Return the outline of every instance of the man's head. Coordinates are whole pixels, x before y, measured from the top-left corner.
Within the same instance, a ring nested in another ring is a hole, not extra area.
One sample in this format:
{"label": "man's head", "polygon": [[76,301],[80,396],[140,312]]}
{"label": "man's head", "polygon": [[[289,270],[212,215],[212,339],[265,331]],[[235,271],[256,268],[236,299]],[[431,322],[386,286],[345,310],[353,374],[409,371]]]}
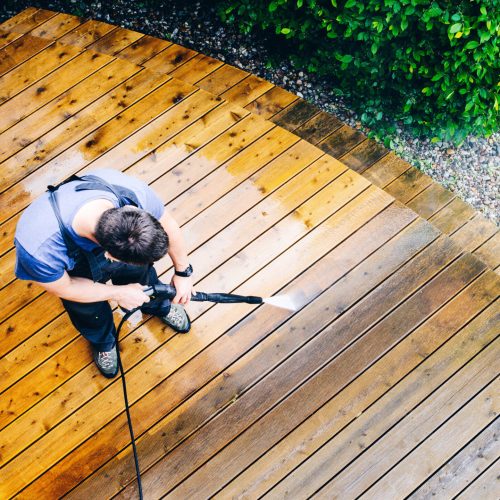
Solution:
{"label": "man's head", "polygon": [[168,237],[160,222],[147,212],[132,206],[124,206],[126,207],[107,209],[101,216],[98,221],[95,232],[95,237],[98,243],[113,257],[119,260],[130,264],[143,265],[155,262],[165,255],[168,250]]}

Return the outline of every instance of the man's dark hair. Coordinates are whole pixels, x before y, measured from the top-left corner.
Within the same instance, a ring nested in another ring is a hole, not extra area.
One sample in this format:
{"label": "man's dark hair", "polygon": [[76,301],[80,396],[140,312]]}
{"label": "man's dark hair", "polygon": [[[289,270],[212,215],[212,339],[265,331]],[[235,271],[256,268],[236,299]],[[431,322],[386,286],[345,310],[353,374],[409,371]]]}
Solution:
{"label": "man's dark hair", "polygon": [[108,209],[99,218],[95,232],[95,237],[98,243],[113,257],[123,262],[138,265],[143,265],[155,262],[167,253],[169,243],[167,234],[158,220],[146,211],[130,206]]}

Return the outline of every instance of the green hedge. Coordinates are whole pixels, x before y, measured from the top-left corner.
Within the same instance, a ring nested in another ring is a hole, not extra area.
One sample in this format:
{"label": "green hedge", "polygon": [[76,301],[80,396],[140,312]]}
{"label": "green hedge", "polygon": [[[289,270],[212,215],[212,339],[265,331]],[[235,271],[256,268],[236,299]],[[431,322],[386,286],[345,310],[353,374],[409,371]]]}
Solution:
{"label": "green hedge", "polygon": [[360,112],[362,121],[369,127],[384,120],[389,132],[394,130],[393,119],[401,120],[417,134],[433,135],[435,141],[441,139],[461,142],[470,133],[487,136],[499,129],[500,73],[499,61],[500,15],[500,0],[458,0],[454,1],[404,0],[223,0],[219,12],[225,21],[237,23],[244,32],[260,28],[275,36],[286,39],[291,56],[297,66],[330,77],[333,87],[349,96]]}

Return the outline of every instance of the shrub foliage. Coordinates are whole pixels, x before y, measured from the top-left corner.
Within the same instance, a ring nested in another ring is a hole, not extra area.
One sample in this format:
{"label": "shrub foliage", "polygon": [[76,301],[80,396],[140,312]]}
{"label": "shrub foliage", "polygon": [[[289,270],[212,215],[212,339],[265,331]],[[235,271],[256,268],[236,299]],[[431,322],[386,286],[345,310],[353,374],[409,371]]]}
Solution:
{"label": "shrub foliage", "polygon": [[434,140],[442,139],[460,142],[470,133],[487,136],[498,130],[500,91],[499,41],[500,35],[500,0],[224,0],[220,9],[223,19],[237,23],[244,32],[260,28],[286,39],[294,61],[299,66],[330,78],[332,85],[358,102],[362,121],[368,126],[386,118],[401,120],[415,132],[435,135]]}

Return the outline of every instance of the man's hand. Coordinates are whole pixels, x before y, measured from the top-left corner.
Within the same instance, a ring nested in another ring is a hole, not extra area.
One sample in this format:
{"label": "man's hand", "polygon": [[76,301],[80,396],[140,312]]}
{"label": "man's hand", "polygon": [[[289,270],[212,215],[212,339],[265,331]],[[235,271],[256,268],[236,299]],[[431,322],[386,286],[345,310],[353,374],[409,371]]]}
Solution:
{"label": "man's hand", "polygon": [[114,285],[114,300],[123,308],[129,310],[142,306],[145,303],[150,301],[150,297],[143,291],[144,286],[135,282],[134,284],[122,285]]}
{"label": "man's hand", "polygon": [[187,305],[190,301],[191,295],[196,293],[193,289],[192,277],[181,277],[174,274],[172,278],[171,283],[176,289],[177,293],[175,297],[172,301],[172,303],[179,304]]}

